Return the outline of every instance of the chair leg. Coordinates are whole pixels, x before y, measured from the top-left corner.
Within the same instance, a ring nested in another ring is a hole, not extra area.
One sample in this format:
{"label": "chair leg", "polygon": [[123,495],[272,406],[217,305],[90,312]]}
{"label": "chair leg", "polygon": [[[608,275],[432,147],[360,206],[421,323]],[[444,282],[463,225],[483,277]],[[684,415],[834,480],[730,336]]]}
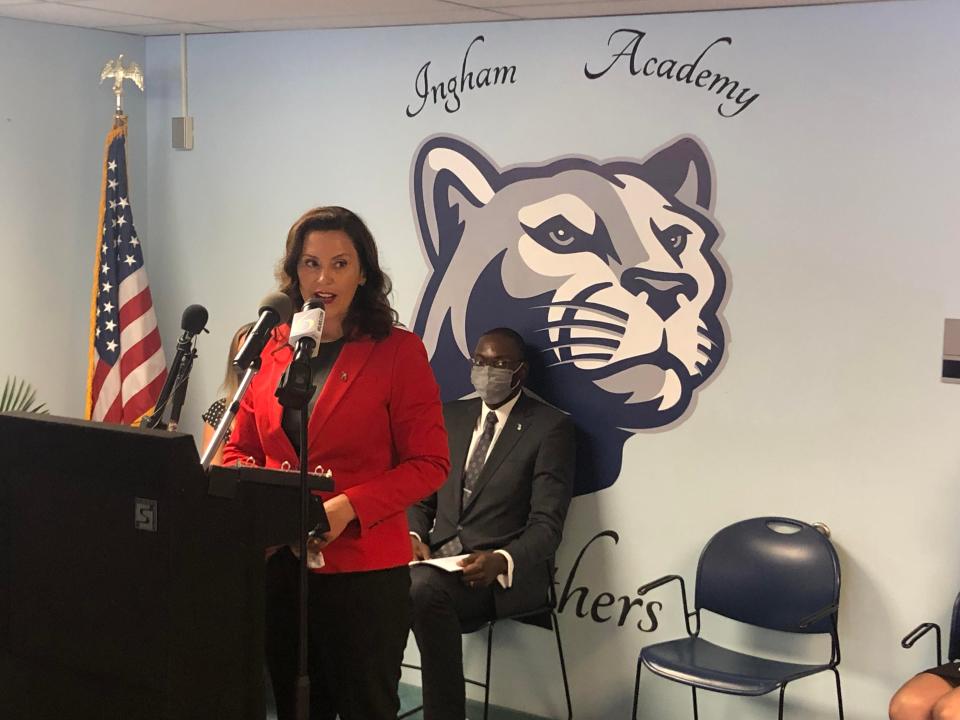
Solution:
{"label": "chair leg", "polygon": [[841,686],[840,678],[838,669],[835,667],[831,669],[835,675],[837,692],[838,706],[838,712],[839,720],[844,720]]}
{"label": "chair leg", "polygon": [[642,665],[642,661],[640,656],[638,656],[635,680],[635,687],[633,701],[632,716],[632,720],[638,720],[638,703],[640,680]]}
{"label": "chair leg", "polygon": [[551,611],[552,621],[556,639],[563,683],[568,714],[568,720],[572,720],[573,718],[571,698],[561,640],[557,615],[555,611]]}
{"label": "chair leg", "polygon": [[[402,720],[419,712],[423,709],[422,702],[421,704],[409,710],[398,715],[398,720]],[[419,671],[422,672],[421,668],[418,666],[402,663],[401,667]],[[421,680],[421,686],[422,684],[422,678]],[[421,689],[421,695],[422,693],[422,687]]]}
{"label": "chair leg", "polygon": [[484,688],[484,708],[483,719],[488,720],[489,700],[491,677],[491,666],[492,654],[493,632],[494,624],[492,621],[488,626],[487,650],[486,665],[486,672]]}
{"label": "chair leg", "polygon": [[698,709],[697,694],[697,690],[695,686],[691,686],[692,696],[693,710],[694,720],[698,720]]}
{"label": "chair leg", "polygon": [[785,691],[787,683],[783,683],[785,684],[781,685],[779,697],[778,720],[783,720],[784,702]]}

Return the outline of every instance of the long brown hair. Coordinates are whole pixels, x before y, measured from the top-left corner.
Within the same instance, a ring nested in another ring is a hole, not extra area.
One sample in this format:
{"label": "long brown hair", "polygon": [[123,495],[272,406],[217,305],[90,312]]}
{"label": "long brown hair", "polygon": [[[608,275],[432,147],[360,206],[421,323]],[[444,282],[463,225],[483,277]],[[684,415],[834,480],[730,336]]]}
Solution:
{"label": "long brown hair", "polygon": [[306,236],[313,231],[341,230],[350,237],[359,259],[365,282],[358,287],[343,323],[344,336],[348,338],[369,336],[377,341],[388,336],[392,327],[398,322],[398,315],[389,302],[392,284],[389,278],[380,268],[377,247],[372,234],[359,216],[347,209],[337,206],[316,207],[305,213],[293,224],[288,233],[285,254],[278,266],[276,272],[281,291],[288,295],[297,309],[304,302],[300,292],[297,269]]}

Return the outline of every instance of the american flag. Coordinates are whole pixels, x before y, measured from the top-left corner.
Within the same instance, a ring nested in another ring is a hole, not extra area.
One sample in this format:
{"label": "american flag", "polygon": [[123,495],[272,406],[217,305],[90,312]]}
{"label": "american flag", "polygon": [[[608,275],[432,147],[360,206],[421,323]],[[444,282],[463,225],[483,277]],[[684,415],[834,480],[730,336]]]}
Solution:
{"label": "american flag", "polygon": [[134,227],[128,191],[125,150],[126,123],[125,118],[107,135],[100,208],[100,217],[92,296],[90,348],[87,401],[87,419],[133,425],[152,409],[166,377],[166,366],[144,263],[142,249]]}

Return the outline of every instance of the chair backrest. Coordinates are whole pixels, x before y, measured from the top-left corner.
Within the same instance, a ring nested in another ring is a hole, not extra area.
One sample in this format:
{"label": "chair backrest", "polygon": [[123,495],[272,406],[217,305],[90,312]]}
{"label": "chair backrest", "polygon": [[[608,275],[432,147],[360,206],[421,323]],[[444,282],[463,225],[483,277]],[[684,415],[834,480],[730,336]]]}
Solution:
{"label": "chair backrest", "polygon": [[960,660],[960,594],[958,594],[954,603],[951,621],[950,632],[948,640],[948,652],[947,659],[949,662]]}
{"label": "chair backrest", "polygon": [[801,621],[839,601],[840,569],[838,555],[829,540],[809,524],[788,518],[762,517],[738,522],[717,532],[702,550],[698,566],[695,594],[695,606],[738,621],[768,629],[799,633],[829,633],[834,626],[829,616],[802,629]]}

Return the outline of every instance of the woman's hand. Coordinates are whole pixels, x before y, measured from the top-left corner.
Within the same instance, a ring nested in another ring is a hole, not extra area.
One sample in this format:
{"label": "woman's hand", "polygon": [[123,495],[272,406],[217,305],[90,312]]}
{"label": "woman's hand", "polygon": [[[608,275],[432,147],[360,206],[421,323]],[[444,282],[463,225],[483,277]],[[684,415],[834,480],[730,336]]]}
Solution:
{"label": "woman's hand", "polygon": [[311,549],[318,550],[324,548],[338,538],[349,523],[357,517],[352,505],[346,495],[340,494],[324,502],[324,508],[331,529],[322,535],[311,539],[310,544]]}

